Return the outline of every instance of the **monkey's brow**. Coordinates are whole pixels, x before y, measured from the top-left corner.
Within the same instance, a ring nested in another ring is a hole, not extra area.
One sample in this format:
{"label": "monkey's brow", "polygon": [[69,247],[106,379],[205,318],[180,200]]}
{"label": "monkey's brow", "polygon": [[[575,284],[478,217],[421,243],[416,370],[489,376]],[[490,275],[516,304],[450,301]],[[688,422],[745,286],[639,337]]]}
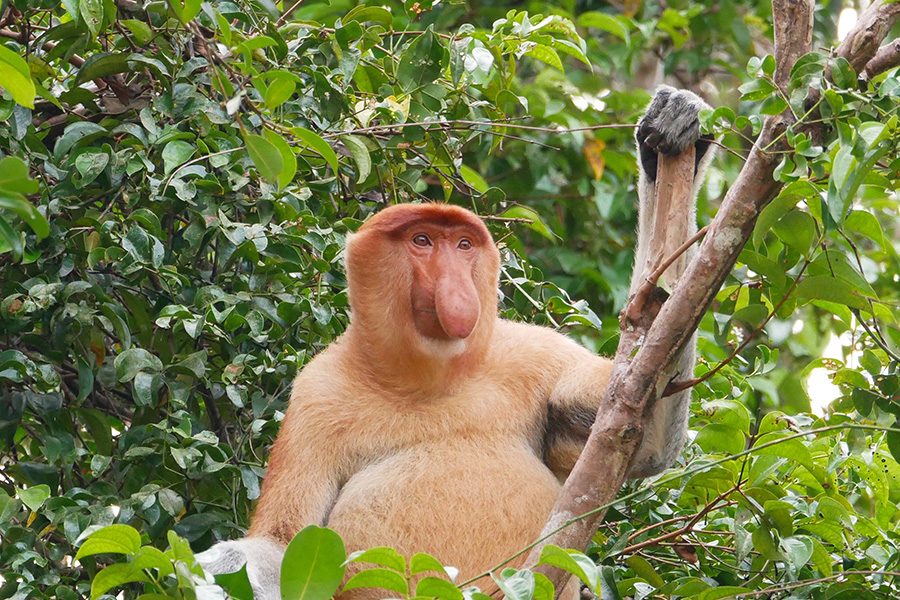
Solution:
{"label": "monkey's brow", "polygon": [[464,230],[469,233],[481,243],[488,243],[489,237],[481,223],[476,223],[453,216],[438,216],[428,215],[412,219],[408,219],[398,223],[385,223],[385,230],[387,234],[397,236],[406,234],[416,227],[427,226],[432,226],[447,229],[459,229]]}

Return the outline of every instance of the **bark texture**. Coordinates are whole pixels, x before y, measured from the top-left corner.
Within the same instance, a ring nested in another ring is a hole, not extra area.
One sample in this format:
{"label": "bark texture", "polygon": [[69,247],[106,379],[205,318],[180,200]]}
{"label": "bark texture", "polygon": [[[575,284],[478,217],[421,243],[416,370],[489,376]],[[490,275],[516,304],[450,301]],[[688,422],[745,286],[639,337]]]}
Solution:
{"label": "bark texture", "polygon": [[861,73],[866,65],[878,52],[880,45],[900,16],[900,3],[894,2],[888,3],[883,0],[876,0],[861,12],[855,25],[843,40],[837,51],[837,55],[847,59],[857,73]]}

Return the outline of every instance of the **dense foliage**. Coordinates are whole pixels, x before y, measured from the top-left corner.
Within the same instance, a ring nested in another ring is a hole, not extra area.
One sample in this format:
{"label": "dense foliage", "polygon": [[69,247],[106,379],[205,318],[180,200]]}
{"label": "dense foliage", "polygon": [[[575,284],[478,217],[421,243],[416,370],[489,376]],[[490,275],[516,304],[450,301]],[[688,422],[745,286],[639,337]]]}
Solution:
{"label": "dense foliage", "polygon": [[[460,203],[485,216],[503,250],[502,314],[563,329],[596,351],[613,352],[633,255],[636,170],[631,129],[658,78],[699,90],[719,109],[703,118],[724,144],[700,201],[699,219],[706,223],[741,165],[763,116],[787,109],[826,132],[816,140],[795,126],[776,176],[788,184],[761,216],[753,238],[702,324],[691,442],[676,469],[625,490],[585,555],[550,552],[546,560],[566,565],[606,598],[664,596],[715,598],[791,591],[796,597],[891,598],[900,593],[900,438],[898,426],[898,203],[900,75],[896,69],[867,81],[826,50],[835,44],[839,1],[819,7],[814,48],[794,69],[788,91],[774,85],[769,5],[757,2],[581,3],[421,2],[325,2],[12,0],[0,2],[0,540],[0,598],[76,598],[124,589],[187,597],[222,594],[194,567],[191,553],[244,531],[295,372],[343,331],[348,319],[341,253],[344,236],[383,204],[429,198]],[[358,559],[382,565],[372,580],[401,598],[412,594],[408,575],[436,567],[428,557],[400,557],[382,550]],[[546,597],[547,589],[530,572],[496,572],[508,597]],[[419,595],[455,599],[459,590],[431,576]],[[341,549],[321,530],[312,530],[308,542]],[[223,584],[237,597],[246,597],[238,578]],[[804,103],[810,89],[823,90],[812,109]],[[809,387],[811,373],[835,385]]]}

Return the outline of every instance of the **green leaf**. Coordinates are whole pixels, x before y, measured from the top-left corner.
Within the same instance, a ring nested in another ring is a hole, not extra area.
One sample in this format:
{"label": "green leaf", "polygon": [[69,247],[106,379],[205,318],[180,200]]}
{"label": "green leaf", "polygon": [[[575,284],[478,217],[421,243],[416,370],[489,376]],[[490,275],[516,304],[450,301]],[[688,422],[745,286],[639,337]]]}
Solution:
{"label": "green leaf", "polygon": [[492,575],[493,579],[504,595],[507,600],[532,600],[535,589],[535,577],[533,572],[524,569],[520,570],[506,569],[500,576]]}
{"label": "green leaf", "polygon": [[252,588],[247,575],[246,564],[244,564],[239,571],[232,573],[220,574],[215,575],[216,584],[223,588],[228,594],[230,598],[237,600],[254,600],[254,596]]}
{"label": "green leaf", "polygon": [[134,378],[138,372],[147,371],[152,373],[161,372],[163,368],[163,365],[159,358],[142,348],[134,347],[124,351],[116,357],[114,363],[116,371],[116,376],[119,382],[127,382]]}
{"label": "green leaf", "polygon": [[122,524],[112,524],[94,532],[84,540],[75,557],[77,559],[98,554],[120,554],[132,556],[138,553],[141,549],[141,538],[139,533],[132,527]]}
{"label": "green leaf", "polygon": [[361,571],[352,576],[343,587],[343,592],[355,589],[366,588],[374,588],[393,591],[401,595],[401,597],[408,595],[408,584],[404,576],[394,570],[382,568],[374,568]]}
{"label": "green leaf", "polygon": [[726,454],[736,454],[740,452],[744,449],[746,441],[743,432],[735,426],[719,423],[712,423],[701,428],[695,440],[698,446],[706,452],[720,452]]}
{"label": "green leaf", "polygon": [[67,126],[64,131],[63,135],[57,139],[54,149],[54,155],[57,159],[61,159],[62,157],[79,143],[85,143],[107,132],[106,128],[90,121],[79,121]]}
{"label": "green leaf", "polygon": [[183,359],[170,367],[183,373],[191,375],[198,379],[202,379],[206,372],[207,350],[203,349],[188,355]]}
{"label": "green leaf", "polygon": [[326,141],[313,131],[300,127],[295,127],[290,130],[304,144],[303,148],[309,148],[313,150],[323,157],[332,169],[336,176],[339,171],[338,158],[334,151]]}
{"label": "green leaf", "polygon": [[859,188],[876,163],[893,148],[893,144],[887,142],[897,126],[898,116],[893,114],[885,123],[877,122],[865,122],[857,128],[853,146],[842,144],[835,155],[832,165],[832,175],[829,181],[826,201],[831,218],[838,224],[842,223]]}
{"label": "green leaf", "polygon": [[[887,431],[885,434],[885,441],[891,454],[896,462],[900,462],[900,431]],[[900,420],[895,420],[892,426],[894,429],[900,428]]]}
{"label": "green leaf", "polygon": [[813,544],[811,539],[806,536],[794,536],[781,539],[779,546],[781,551],[785,558],[787,563],[795,573],[809,561],[813,553]]}
{"label": "green leaf", "polygon": [[577,23],[579,27],[600,29],[618,37],[627,43],[629,42],[629,30],[626,24],[619,18],[605,13],[594,11],[588,11],[578,16]]}
{"label": "green leaf", "polygon": [[92,35],[96,37],[99,33],[103,24],[104,16],[104,5],[103,0],[79,0],[79,11],[82,18]]}
{"label": "green leaf", "polygon": [[549,240],[556,241],[557,237],[543,221],[538,213],[534,210],[528,207],[520,205],[514,205],[509,208],[499,216],[507,219],[523,219],[527,221],[525,225]]}
{"label": "green leaf", "polygon": [[338,534],[329,529],[311,525],[299,532],[288,545],[281,566],[281,587],[282,597],[294,600],[330,600],[339,587],[344,577],[346,554],[343,542]]}
{"label": "green leaf", "polygon": [[94,578],[91,584],[91,600],[96,600],[105,594],[110,589],[134,582],[147,582],[149,579],[142,569],[138,566],[127,563],[122,564],[114,564],[107,567],[98,573]]}
{"label": "green leaf", "polygon": [[197,16],[201,9],[202,0],[184,0],[184,2],[177,0],[167,0],[172,11],[179,19],[183,24],[187,24]]}
{"label": "green leaf", "polygon": [[162,263],[165,253],[165,249],[160,241],[155,237],[149,234],[140,226],[134,225],[129,230],[122,242],[122,246],[137,262],[141,263],[150,264],[158,268]]}
{"label": "green leaf", "polygon": [[805,277],[795,288],[796,297],[801,301],[822,300],[844,305],[853,308],[868,310],[868,302],[859,289],[842,279],[825,275]]}
{"label": "green leaf", "polygon": [[12,192],[18,194],[27,195],[37,193],[39,189],[38,182],[30,177],[27,164],[20,158],[13,156],[7,156],[0,160],[0,191]]}
{"label": "green leaf", "polygon": [[537,44],[527,51],[525,55],[536,59],[560,71],[564,70],[561,60],[557,52],[551,47],[541,44]]}
{"label": "green leaf", "polygon": [[795,210],[787,213],[776,223],[773,229],[777,235],[788,247],[792,248],[800,254],[805,255],[809,253],[816,238],[816,224],[814,218],[806,212]]}
{"label": "green leaf", "polygon": [[118,22],[126,27],[139,44],[147,44],[153,37],[153,31],[145,22],[135,19],[123,19]]}
{"label": "green leaf", "polygon": [[368,550],[356,552],[349,556],[347,562],[352,562],[371,563],[380,565],[398,572],[404,574],[406,570],[406,560],[395,549],[388,547],[376,547]]}
{"label": "green leaf", "polygon": [[160,550],[152,546],[144,546],[139,549],[132,560],[130,564],[141,569],[153,569],[157,571],[158,575],[164,577],[173,574],[175,570],[173,563],[168,556]]}
{"label": "green leaf", "polygon": [[776,198],[765,207],[757,220],[752,236],[753,246],[758,249],[764,240],[767,233],[777,222],[801,200],[810,200],[817,197],[819,192],[813,184],[806,180],[799,180],[790,183],[783,188]]}
{"label": "green leaf", "polygon": [[174,169],[186,162],[191,158],[196,150],[195,146],[182,140],[177,140],[167,143],[161,154],[164,164],[164,173],[167,175],[172,173]]}
{"label": "green leaf", "polygon": [[582,553],[572,550],[565,550],[553,545],[547,545],[542,550],[538,564],[545,564],[559,568],[578,577],[583,582],[593,591],[597,593],[599,589],[600,574],[596,564],[588,557]]}
{"label": "green leaf", "polygon": [[758,437],[754,446],[754,454],[761,456],[775,456],[785,458],[792,462],[803,466],[810,470],[814,468],[811,454],[809,450],[798,438],[786,439],[767,447],[761,448],[763,445],[786,437],[786,434],[781,432],[772,432]]}
{"label": "green leaf", "polygon": [[615,569],[610,566],[602,566],[600,569],[600,589],[594,592],[604,600],[623,600],[618,591],[618,585],[616,584]]}
{"label": "green leaf", "polygon": [[393,18],[390,12],[384,8],[376,6],[358,5],[348,12],[342,19],[344,24],[354,21],[362,23],[369,22],[378,23],[388,29],[392,27]]}
{"label": "green leaf", "polygon": [[36,91],[28,65],[19,55],[0,44],[0,84],[12,97],[15,102],[33,110]]}
{"label": "green leaf", "polygon": [[733,400],[712,400],[714,401],[704,402],[702,406],[703,413],[713,422],[728,425],[734,427],[744,434],[749,434],[751,415],[747,408],[740,402]]}
{"label": "green leaf", "polygon": [[764,557],[770,560],[778,560],[783,557],[778,551],[771,533],[766,527],[761,525],[752,533],[751,537],[754,549]]}
{"label": "green leaf", "polygon": [[42,239],[49,235],[49,224],[44,216],[38,211],[36,207],[23,196],[19,194],[11,193],[0,191],[0,210],[8,210],[18,215],[34,232],[38,239]]}
{"label": "green leaf", "polygon": [[45,484],[41,484],[25,489],[16,488],[16,495],[31,511],[35,512],[41,508],[46,500],[51,496],[51,489]]}
{"label": "green leaf", "polygon": [[109,162],[109,156],[105,151],[90,149],[86,149],[78,154],[74,162],[76,169],[81,176],[78,187],[85,187],[96,179],[106,168]]}
{"label": "green leaf", "polygon": [[487,183],[481,175],[471,168],[464,164],[460,166],[460,173],[465,181],[476,191],[481,194],[483,194],[487,191],[489,187]]}
{"label": "green leaf", "polygon": [[292,74],[286,71],[276,71],[269,75],[269,82],[264,95],[264,101],[267,107],[271,110],[276,108],[288,100],[293,94],[296,89],[296,77]]}
{"label": "green leaf", "polygon": [[284,167],[284,161],[280,152],[276,146],[265,138],[257,134],[245,133],[243,137],[251,159],[263,178],[273,183],[277,184],[280,176]]}
{"label": "green leaf", "polygon": [[12,228],[7,221],[3,217],[0,213],[0,254],[11,251],[16,258],[22,256],[23,248],[21,235]]}
{"label": "green leaf", "polygon": [[852,210],[844,221],[843,226],[846,230],[854,232],[869,238],[880,246],[885,248],[885,240],[883,231],[881,225],[875,216],[868,212],[860,210]]}
{"label": "green leaf", "polygon": [[661,588],[665,583],[652,564],[644,558],[638,555],[634,555],[625,560],[627,565],[640,577],[652,585],[657,588]]}
{"label": "green leaf", "polygon": [[421,579],[416,586],[416,596],[434,598],[441,600],[463,600],[463,595],[459,588],[448,580],[430,576]]}
{"label": "green leaf", "polygon": [[282,160],[282,167],[278,174],[277,181],[277,185],[279,189],[283,189],[289,185],[293,180],[297,170],[297,159],[292,149],[285,139],[276,132],[266,129],[263,133],[264,138],[268,141],[278,150]]}
{"label": "green leaf", "polygon": [[128,72],[130,68],[128,61],[128,54],[122,53],[114,53],[102,52],[93,55],[86,60],[79,70],[75,78],[75,85],[79,85],[85,82],[115,74]]}
{"label": "green leaf", "polygon": [[411,557],[409,566],[411,575],[412,573],[413,575],[428,571],[435,571],[445,575],[445,569],[441,562],[434,557],[426,553],[416,553]]}
{"label": "green leaf", "polygon": [[817,52],[809,52],[798,59],[791,69],[791,87],[795,89],[809,86],[812,80],[821,76],[824,72],[827,60],[824,54]]}
{"label": "green leaf", "polygon": [[412,42],[401,55],[400,63],[397,69],[397,80],[404,91],[410,92],[426,84],[434,82],[440,75],[447,61],[448,53],[441,43],[440,38],[433,33],[433,26],[429,25],[427,29]]}
{"label": "green leaf", "polygon": [[847,89],[855,89],[857,86],[857,75],[851,65],[844,57],[839,56],[831,59],[831,78],[836,86]]}
{"label": "green leaf", "polygon": [[776,88],[773,83],[766,79],[755,79],[740,86],[739,89],[742,95],[741,99],[745,101],[757,102],[767,99],[776,92]]}
{"label": "green leaf", "polygon": [[357,168],[357,183],[362,183],[367,179],[371,171],[372,163],[370,154],[368,148],[361,138],[350,135],[344,135],[341,138],[354,161]]}

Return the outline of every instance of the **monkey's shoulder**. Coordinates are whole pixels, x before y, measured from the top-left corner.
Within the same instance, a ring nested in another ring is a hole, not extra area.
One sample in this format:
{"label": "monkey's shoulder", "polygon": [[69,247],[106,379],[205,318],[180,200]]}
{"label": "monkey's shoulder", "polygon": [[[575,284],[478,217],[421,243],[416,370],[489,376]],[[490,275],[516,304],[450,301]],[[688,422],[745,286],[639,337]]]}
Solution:
{"label": "monkey's shoulder", "polygon": [[497,355],[504,356],[513,361],[540,361],[552,366],[563,366],[571,362],[592,355],[588,350],[566,335],[548,327],[502,319],[498,319],[494,335],[493,346]]}

